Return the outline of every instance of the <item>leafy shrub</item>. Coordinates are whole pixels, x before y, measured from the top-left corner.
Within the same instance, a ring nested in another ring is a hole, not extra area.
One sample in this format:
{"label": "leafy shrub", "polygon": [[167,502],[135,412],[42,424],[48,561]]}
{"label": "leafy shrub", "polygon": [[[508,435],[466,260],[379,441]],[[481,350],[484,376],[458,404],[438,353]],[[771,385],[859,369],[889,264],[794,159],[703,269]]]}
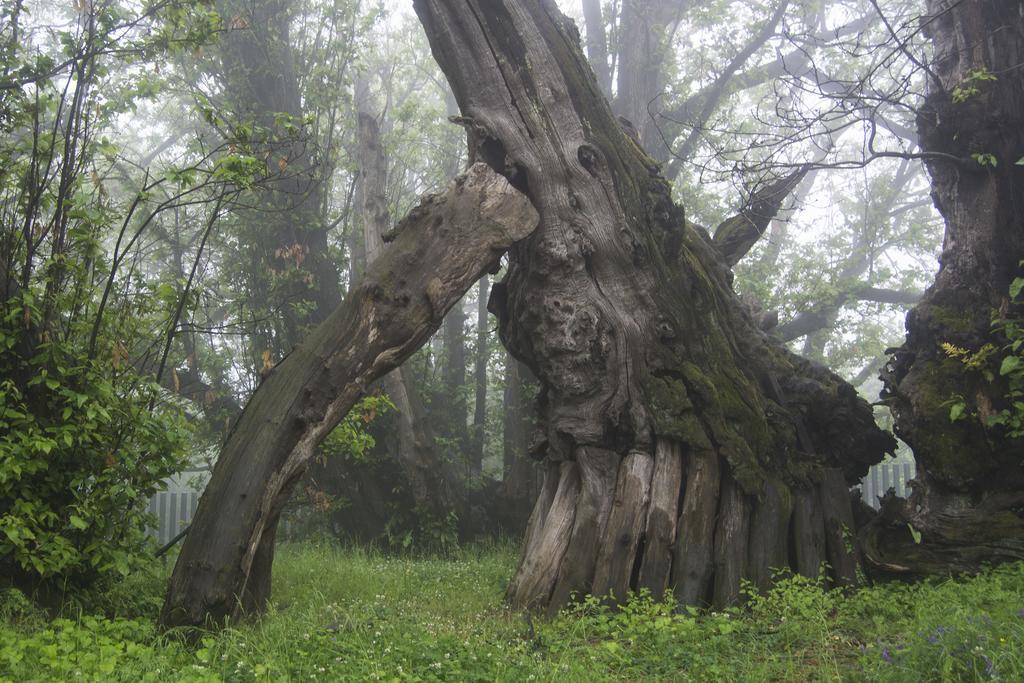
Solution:
{"label": "leafy shrub", "polygon": [[180,411],[161,401],[161,389],[128,369],[119,346],[110,344],[111,353],[89,353],[75,344],[44,340],[26,346],[24,333],[37,313],[29,292],[0,306],[0,477],[0,565],[18,577],[20,583],[62,589],[81,586],[105,577],[126,576],[132,569],[143,546],[147,517],[143,508],[164,477],[182,468],[188,430]]}

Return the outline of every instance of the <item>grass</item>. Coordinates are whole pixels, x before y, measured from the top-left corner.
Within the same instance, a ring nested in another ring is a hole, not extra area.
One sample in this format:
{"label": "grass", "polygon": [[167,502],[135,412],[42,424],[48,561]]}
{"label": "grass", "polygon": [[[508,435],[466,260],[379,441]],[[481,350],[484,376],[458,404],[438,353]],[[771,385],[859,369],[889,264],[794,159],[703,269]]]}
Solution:
{"label": "grass", "polygon": [[273,605],[263,619],[208,635],[191,648],[173,634],[159,636],[153,627],[167,570],[137,575],[108,592],[67,608],[62,616],[44,615],[16,591],[0,594],[0,681],[88,680],[122,681],[327,681],[734,680],[738,681],[817,680],[911,681],[930,680],[1024,680],[1024,564],[1008,565],[971,578],[869,587],[844,595],[798,577],[782,581],[769,594],[749,596],[745,609],[698,615],[640,597],[615,612],[589,598],[552,622],[534,621],[504,608],[500,599],[516,558],[510,547],[473,547],[441,560],[393,557],[325,544],[282,545],[275,566]]}

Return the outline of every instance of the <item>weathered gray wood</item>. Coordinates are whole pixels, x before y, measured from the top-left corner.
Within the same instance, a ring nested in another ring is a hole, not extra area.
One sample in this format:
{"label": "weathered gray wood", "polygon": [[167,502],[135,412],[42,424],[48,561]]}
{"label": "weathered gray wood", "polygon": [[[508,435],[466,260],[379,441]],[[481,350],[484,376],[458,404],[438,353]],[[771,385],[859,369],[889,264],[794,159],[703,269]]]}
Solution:
{"label": "weathered gray wood", "polygon": [[648,589],[655,600],[662,600],[670,579],[682,491],[683,477],[682,448],[678,443],[670,439],[659,438],[656,442],[654,473],[652,479],[652,491],[645,531],[645,546],[638,581],[638,587]]}
{"label": "weathered gray wood", "polygon": [[[160,621],[165,626],[214,624],[263,607],[269,594],[269,567],[255,559],[272,557],[272,528],[290,492],[323,438],[336,426],[369,384],[408,358],[439,327],[446,312],[512,242],[530,233],[536,215],[528,203],[501,178],[480,164],[455,183],[446,193],[425,198],[399,225],[396,239],[369,269],[341,306],[271,372],[255,393],[226,440],[171,577]],[[248,584],[255,570],[258,581]]]}
{"label": "weathered gray wood", "polygon": [[611,596],[613,602],[624,601],[631,587],[632,572],[637,560],[638,549],[644,529],[650,500],[651,480],[654,468],[654,457],[649,453],[634,450],[628,454],[619,468],[612,507],[603,541],[598,556],[593,588],[593,594],[602,597]]}
{"label": "weathered gray wood", "polygon": [[712,604],[716,609],[738,604],[740,595],[740,583],[745,574],[745,566],[749,528],[749,505],[741,488],[731,475],[723,477],[719,507],[718,521],[715,529],[714,550],[714,584]]}
{"label": "weathered gray wood", "polygon": [[568,601],[573,592],[583,594],[591,591],[601,541],[604,537],[616,485],[616,478],[621,458],[614,451],[593,447],[582,447],[577,450],[577,461],[580,466],[582,488],[577,504],[574,526],[569,543],[549,605],[549,614],[555,612]]}
{"label": "weathered gray wood", "polygon": [[818,493],[823,515],[827,557],[832,570],[832,576],[835,583],[840,586],[854,586],[857,582],[857,570],[859,563],[856,543],[854,522],[850,491],[841,472],[832,468],[825,468],[818,486]]}
{"label": "weathered gray wood", "polygon": [[765,483],[761,497],[753,503],[751,517],[748,547],[747,572],[749,579],[758,590],[765,591],[771,586],[774,570],[789,569],[789,529],[792,510],[792,501],[789,491],[779,482],[769,479]]}
{"label": "weathered gray wood", "polygon": [[532,509],[524,534],[518,566],[522,566],[526,557],[530,556],[536,552],[539,546],[543,528],[555,497],[560,479],[561,464],[557,462],[548,462],[546,465],[540,491]]}
{"label": "weathered gray wood", "polygon": [[580,471],[576,462],[565,461],[560,464],[560,474],[558,487],[532,552],[524,558],[510,584],[507,593],[513,607],[531,609],[548,603],[559,569],[568,546],[574,523],[576,506],[580,491]]}
{"label": "weathered gray wood", "polygon": [[[542,218],[538,231],[511,250],[506,278],[493,287],[490,305],[506,348],[535,372],[541,384],[539,417],[548,459],[571,460],[580,448],[603,448],[623,454],[644,453],[650,462],[658,439],[673,439],[689,453],[707,454],[717,477],[719,459],[746,490],[756,491],[769,471],[789,468],[776,453],[796,447],[796,423],[812,411],[800,403],[780,409],[779,391],[767,391],[766,382],[775,376],[785,392],[810,396],[816,418],[836,407],[841,417],[808,428],[816,442],[803,449],[823,454],[822,459],[872,464],[893,441],[876,430],[870,407],[828,370],[802,362],[760,331],[732,291],[728,266],[703,232],[688,226],[657,166],[627,134],[607,104],[579,48],[577,31],[549,0],[413,0],[435,57],[446,75],[481,158],[529,196]],[[623,598],[638,578],[636,555],[648,516],[646,494],[637,487],[633,506],[613,508],[600,548],[593,589]],[[703,517],[693,517],[685,531],[699,543],[691,561],[680,573],[691,602],[704,598],[710,571],[718,485],[711,491],[694,491]],[[629,481],[636,459],[625,458],[617,481]],[[532,601],[511,592],[513,604]]]}
{"label": "weathered gray wood", "polygon": [[812,578],[819,578],[821,564],[827,561],[823,516],[816,488],[802,488],[794,490],[794,506],[792,520],[792,532],[795,554],[795,565],[797,573]]}
{"label": "weathered gray wood", "polygon": [[681,512],[679,520],[672,579],[676,599],[681,606],[702,606],[708,596],[713,566],[712,553],[721,477],[718,456],[713,451],[687,457],[687,477]]}

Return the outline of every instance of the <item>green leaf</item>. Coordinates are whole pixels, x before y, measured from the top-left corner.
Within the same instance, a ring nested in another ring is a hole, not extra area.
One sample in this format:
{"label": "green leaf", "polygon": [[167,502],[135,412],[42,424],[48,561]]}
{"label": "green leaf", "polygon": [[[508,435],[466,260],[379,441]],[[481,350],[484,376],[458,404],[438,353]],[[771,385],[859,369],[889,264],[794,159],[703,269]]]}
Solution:
{"label": "green leaf", "polygon": [[1021,293],[1024,288],[1024,278],[1015,278],[1011,283],[1009,290],[1010,295],[1011,299],[1016,299]]}
{"label": "green leaf", "polygon": [[82,531],[88,527],[88,523],[80,517],[76,515],[72,514],[69,519],[71,526]]}
{"label": "green leaf", "polygon": [[1022,360],[1020,356],[1012,355],[1004,358],[1001,364],[999,372],[1001,376],[1006,376],[1018,370],[1022,365]]}
{"label": "green leaf", "polygon": [[951,405],[949,417],[951,422],[955,422],[963,417],[966,407],[966,403],[958,402]]}

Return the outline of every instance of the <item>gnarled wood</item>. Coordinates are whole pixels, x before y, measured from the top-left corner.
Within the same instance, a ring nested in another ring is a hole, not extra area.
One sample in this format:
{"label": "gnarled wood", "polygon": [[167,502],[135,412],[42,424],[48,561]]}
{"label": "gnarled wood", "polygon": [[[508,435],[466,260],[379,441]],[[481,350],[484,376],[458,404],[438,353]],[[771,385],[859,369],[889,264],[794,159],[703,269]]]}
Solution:
{"label": "gnarled wood", "polygon": [[582,487],[577,503],[574,526],[568,547],[550,603],[554,611],[567,602],[573,593],[586,593],[591,589],[598,559],[598,550],[604,537],[616,485],[619,457],[614,451],[592,447],[582,447],[576,454],[581,467]]}
{"label": "gnarled wood", "polygon": [[754,503],[751,515],[747,562],[747,574],[752,584],[760,591],[766,591],[773,581],[773,571],[789,569],[789,529],[792,512],[792,499],[788,490],[779,482],[768,479],[765,483],[761,495]]}
{"label": "gnarled wood", "polygon": [[712,602],[713,606],[720,608],[739,602],[740,580],[745,577],[749,522],[749,505],[741,487],[732,477],[727,475],[723,480],[717,525],[715,531],[714,560],[714,588]]}
{"label": "gnarled wood", "polygon": [[840,586],[854,586],[857,582],[857,568],[859,563],[855,546],[855,529],[850,490],[839,471],[831,468],[825,468],[818,486],[818,491],[823,517],[827,556],[835,583]]}
{"label": "gnarled wood", "polygon": [[397,366],[427,340],[440,325],[446,312],[512,242],[530,233],[536,217],[532,209],[505,181],[482,166],[475,166],[445,193],[426,198],[400,223],[396,241],[384,250],[341,306],[270,373],[249,402],[226,441],[174,569],[160,619],[163,626],[218,624],[245,611],[261,609],[268,597],[273,535],[280,510],[321,440],[332,430],[371,382]]}
{"label": "gnarled wood", "polygon": [[678,443],[667,439],[657,439],[655,454],[655,465],[651,486],[651,501],[646,521],[644,552],[638,580],[638,587],[648,589],[655,600],[662,600],[670,579],[680,504],[682,498],[683,464],[681,448]]}
{"label": "gnarled wood", "polygon": [[635,451],[628,454],[619,467],[612,508],[599,553],[592,592],[599,596],[610,596],[614,602],[624,602],[633,583],[633,573],[650,503],[651,479],[654,468],[654,458],[650,453]]}
{"label": "gnarled wood", "polygon": [[557,488],[539,531],[530,541],[530,552],[525,555],[507,591],[515,607],[531,608],[548,603],[560,565],[565,554],[574,525],[576,501],[580,491],[580,475],[577,463],[565,460],[559,467]]}
{"label": "gnarled wood", "polygon": [[677,601],[681,605],[694,606],[703,605],[708,597],[713,568],[712,556],[715,524],[721,480],[719,460],[714,451],[706,451],[687,458],[687,479],[678,526],[672,580]]}
{"label": "gnarled wood", "polygon": [[[426,417],[426,410],[417,392],[409,372],[403,368],[397,368],[383,377],[383,385],[397,412],[398,438],[398,458],[418,512],[431,522],[443,523],[452,512],[465,524],[465,502],[452,474],[437,448],[434,433]],[[361,110],[358,114],[358,160],[361,188],[358,207],[368,268],[385,250],[384,236],[391,228],[385,189],[387,185],[387,161],[377,118]]]}
{"label": "gnarled wood", "polygon": [[827,561],[825,541],[824,518],[818,498],[818,491],[814,487],[797,489],[794,493],[794,506],[792,520],[792,534],[794,549],[795,568],[798,574],[817,579],[820,575],[822,563]]}
{"label": "gnarled wood", "polygon": [[[796,358],[760,332],[730,288],[731,272],[707,236],[686,223],[656,165],[625,132],[605,101],[580,51],[576,29],[549,0],[415,0],[435,56],[450,81],[465,122],[479,142],[478,155],[528,196],[542,217],[537,232],[511,249],[507,277],[492,290],[491,307],[499,319],[499,333],[510,352],[530,367],[541,381],[540,413],[544,455],[551,460],[576,462],[581,481],[606,481],[606,474],[586,471],[607,463],[579,457],[598,448],[618,457],[614,500],[599,547],[591,592],[620,600],[639,586],[639,577],[664,572],[661,555],[646,553],[655,446],[661,440],[677,442],[690,465],[676,541],[675,590],[688,605],[707,599],[716,547],[723,575],[719,597],[731,599],[747,554],[746,497],[757,493],[765,476],[809,485],[796,453],[855,477],[894,444],[876,428],[870,408],[833,373]],[[547,543],[530,547],[560,560],[525,557],[509,592],[510,602],[553,610],[590,575],[589,556],[572,546],[573,535],[549,520],[543,535]],[[557,495],[555,504],[594,518],[574,521],[582,536],[602,527],[601,506],[588,498],[565,505]],[[720,472],[729,472],[729,522],[715,527]]]}

